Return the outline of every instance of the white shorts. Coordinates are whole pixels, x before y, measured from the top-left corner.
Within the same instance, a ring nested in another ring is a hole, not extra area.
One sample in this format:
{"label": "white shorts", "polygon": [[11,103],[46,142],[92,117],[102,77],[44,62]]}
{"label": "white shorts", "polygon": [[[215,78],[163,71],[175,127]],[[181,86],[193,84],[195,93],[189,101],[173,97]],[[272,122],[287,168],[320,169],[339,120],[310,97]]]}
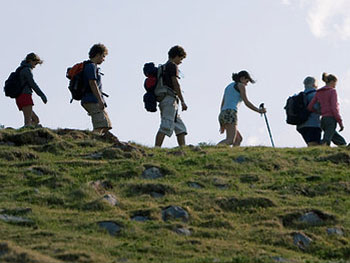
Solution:
{"label": "white shorts", "polygon": [[170,137],[175,130],[175,135],[186,134],[187,134],[187,130],[185,125],[181,119],[181,118],[177,112],[178,110],[178,104],[176,98],[168,95],[159,103],[159,107],[161,116],[161,122],[160,126],[159,131],[160,132]]}

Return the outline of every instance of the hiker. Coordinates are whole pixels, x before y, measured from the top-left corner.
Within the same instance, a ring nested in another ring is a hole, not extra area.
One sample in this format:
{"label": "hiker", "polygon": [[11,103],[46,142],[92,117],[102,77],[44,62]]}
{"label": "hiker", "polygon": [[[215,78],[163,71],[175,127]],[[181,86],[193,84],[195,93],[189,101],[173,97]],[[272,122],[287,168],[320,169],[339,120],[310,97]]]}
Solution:
{"label": "hiker", "polygon": [[101,77],[102,74],[98,66],[104,62],[105,58],[108,54],[107,48],[102,44],[96,44],[91,47],[89,54],[90,63],[86,63],[84,68],[83,75],[84,85],[86,85],[86,91],[81,100],[81,104],[91,118],[94,132],[105,137],[114,139],[117,141],[119,140],[112,134],[108,131],[113,128],[107,113],[105,109],[107,106],[103,97]]}
{"label": "hiker", "polygon": [[45,95],[34,81],[32,71],[37,65],[43,63],[39,56],[34,53],[29,53],[26,57],[21,63],[20,67],[22,67],[19,73],[19,77],[20,83],[22,90],[21,94],[16,98],[16,103],[19,110],[23,112],[24,120],[24,127],[41,127],[39,118],[37,114],[33,110],[34,103],[32,97],[33,91],[40,97],[45,104],[47,103],[47,99]]}
{"label": "hiker", "polygon": [[187,135],[187,131],[186,127],[178,113],[178,103],[181,102],[182,111],[187,111],[187,106],[184,100],[178,80],[179,76],[178,66],[186,56],[186,52],[182,47],[177,45],[171,48],[168,53],[168,60],[165,65],[161,66],[163,70],[162,75],[162,80],[163,86],[159,87],[159,85],[156,87],[155,92],[156,97],[159,102],[159,106],[161,117],[160,127],[156,135],[155,142],[155,147],[161,147],[164,140],[165,136],[171,137],[174,131],[177,137],[177,141],[179,146],[185,145],[185,135]]}
{"label": "hiker", "polygon": [[320,89],[318,89],[315,95],[307,107],[308,111],[317,112],[317,109],[313,108],[317,101],[320,105],[321,111],[321,128],[324,132],[323,139],[322,138],[321,143],[329,146],[332,141],[336,145],[346,145],[345,139],[336,131],[337,123],[339,124],[340,128],[340,133],[344,128],[343,123],[339,111],[339,106],[337,96],[336,88],[337,80],[336,76],[331,74],[323,73],[322,78],[326,85]]}
{"label": "hiker", "polygon": [[[320,144],[321,136],[321,128],[320,117],[319,113],[320,109],[319,103],[315,103],[316,112],[311,113],[308,118],[305,122],[296,126],[297,131],[301,134],[304,140],[308,146],[316,146]],[[308,105],[314,97],[316,93],[317,87],[317,80],[313,77],[307,76],[303,83],[305,88],[304,89],[304,93],[306,96],[306,105]]]}
{"label": "hiker", "polygon": [[266,108],[257,108],[248,100],[246,92],[246,87],[248,82],[255,83],[255,82],[247,71],[243,70],[238,73],[233,73],[232,78],[233,82],[228,85],[225,89],[220,109],[221,111],[219,115],[220,131],[221,135],[226,129],[226,139],[222,140],[217,144],[224,144],[236,146],[239,146],[243,138],[237,129],[237,113],[239,104],[243,100],[246,106],[252,110],[262,114],[266,112]]}

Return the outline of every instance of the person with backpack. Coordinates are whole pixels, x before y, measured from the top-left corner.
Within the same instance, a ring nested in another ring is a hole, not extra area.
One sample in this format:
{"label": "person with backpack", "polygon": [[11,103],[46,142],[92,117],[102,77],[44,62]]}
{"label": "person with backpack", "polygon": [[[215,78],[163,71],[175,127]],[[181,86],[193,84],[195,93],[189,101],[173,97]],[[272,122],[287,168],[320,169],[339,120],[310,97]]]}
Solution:
{"label": "person with backpack", "polygon": [[108,131],[112,128],[111,122],[107,113],[105,109],[107,106],[103,96],[101,76],[102,74],[98,65],[100,65],[104,62],[105,58],[108,54],[108,50],[105,45],[99,43],[92,46],[89,52],[89,61],[85,63],[83,70],[83,82],[85,86],[85,92],[81,100],[81,104],[91,118],[93,127],[93,131],[100,135],[113,139],[119,142],[117,138],[112,134]]}
{"label": "person with backpack", "polygon": [[[297,131],[301,134],[304,140],[308,146],[316,146],[320,144],[321,136],[320,116],[318,112],[319,112],[320,108],[318,103],[315,104],[316,112],[313,112],[310,114],[305,122],[296,126]],[[304,86],[305,102],[306,107],[311,101],[314,97],[316,93],[317,87],[317,80],[313,77],[308,76],[304,80]]]}
{"label": "person with backpack", "polygon": [[186,56],[186,52],[182,47],[177,45],[171,48],[168,53],[168,61],[163,65],[159,67],[160,72],[159,73],[158,82],[154,92],[155,92],[156,98],[159,104],[161,119],[160,127],[156,135],[155,142],[155,147],[161,147],[164,140],[165,136],[171,137],[174,131],[176,135],[179,146],[185,145],[185,135],[187,135],[187,131],[186,127],[178,113],[178,103],[181,102],[182,111],[187,111],[187,106],[184,100],[179,82],[178,83],[179,75],[178,66]]}
{"label": "person with backpack", "polygon": [[40,97],[45,105],[47,102],[47,98],[36,83],[33,78],[32,70],[39,64],[42,64],[43,62],[37,54],[33,53],[29,53],[26,57],[21,63],[19,70],[18,68],[19,74],[19,82],[22,90],[20,94],[16,99],[16,103],[19,110],[23,112],[24,120],[24,127],[41,127],[39,118],[37,114],[33,110],[34,103],[32,97],[33,91]]}
{"label": "person with backpack", "polygon": [[265,113],[266,111],[265,107],[258,108],[251,103],[248,99],[246,92],[246,87],[249,82],[254,83],[255,82],[247,71],[243,70],[238,73],[233,73],[232,78],[233,82],[228,85],[225,89],[220,109],[219,119],[220,127],[220,133],[224,133],[226,130],[226,139],[222,140],[217,144],[224,144],[228,145],[239,146],[243,138],[237,129],[237,113],[239,104],[243,101],[248,108],[261,114]]}
{"label": "person with backpack", "polygon": [[336,131],[337,123],[340,127],[340,133],[344,128],[343,123],[339,111],[339,107],[336,89],[337,80],[336,76],[331,74],[323,73],[322,78],[326,85],[320,89],[317,90],[316,94],[308,105],[307,109],[313,112],[317,112],[317,109],[313,108],[317,101],[320,105],[321,111],[321,129],[325,132],[320,144],[325,144],[329,146],[332,141],[336,145],[346,145],[346,140]]}

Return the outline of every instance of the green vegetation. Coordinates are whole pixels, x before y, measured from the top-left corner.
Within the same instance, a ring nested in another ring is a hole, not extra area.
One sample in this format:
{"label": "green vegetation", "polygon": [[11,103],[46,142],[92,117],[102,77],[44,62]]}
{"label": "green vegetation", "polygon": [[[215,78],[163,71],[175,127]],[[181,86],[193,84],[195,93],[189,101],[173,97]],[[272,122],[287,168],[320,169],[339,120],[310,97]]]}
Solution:
{"label": "green vegetation", "polygon": [[[193,262],[197,263],[222,262],[344,262],[350,261],[350,149],[321,147],[297,149],[275,149],[264,147],[247,147],[237,148],[208,146],[204,145],[170,149],[155,149],[133,144],[128,146],[114,145],[87,131],[67,130],[29,129],[18,130],[6,129],[0,131],[0,262],[85,262]],[[162,211],[169,206],[179,206],[189,214],[188,218],[163,220]],[[112,235],[98,225],[105,221],[111,221],[121,228]],[[150,180],[143,172],[155,166],[162,176]],[[109,194],[117,199],[113,205],[104,197]],[[311,222],[303,220],[306,214],[313,216],[315,220]],[[311,242],[298,241],[298,233]],[[18,221],[5,220],[9,218],[23,219]]]}

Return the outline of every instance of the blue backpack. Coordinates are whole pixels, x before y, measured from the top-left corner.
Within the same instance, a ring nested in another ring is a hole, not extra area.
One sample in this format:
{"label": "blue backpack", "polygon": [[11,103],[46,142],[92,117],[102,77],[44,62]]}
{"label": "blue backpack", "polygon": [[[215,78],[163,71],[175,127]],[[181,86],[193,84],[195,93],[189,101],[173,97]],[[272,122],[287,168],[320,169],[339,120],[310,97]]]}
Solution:
{"label": "blue backpack", "polygon": [[20,80],[20,71],[25,67],[21,66],[17,68],[16,71],[11,73],[8,78],[5,82],[4,90],[5,94],[5,96],[12,98],[17,98],[22,92],[24,87],[21,85]]}

